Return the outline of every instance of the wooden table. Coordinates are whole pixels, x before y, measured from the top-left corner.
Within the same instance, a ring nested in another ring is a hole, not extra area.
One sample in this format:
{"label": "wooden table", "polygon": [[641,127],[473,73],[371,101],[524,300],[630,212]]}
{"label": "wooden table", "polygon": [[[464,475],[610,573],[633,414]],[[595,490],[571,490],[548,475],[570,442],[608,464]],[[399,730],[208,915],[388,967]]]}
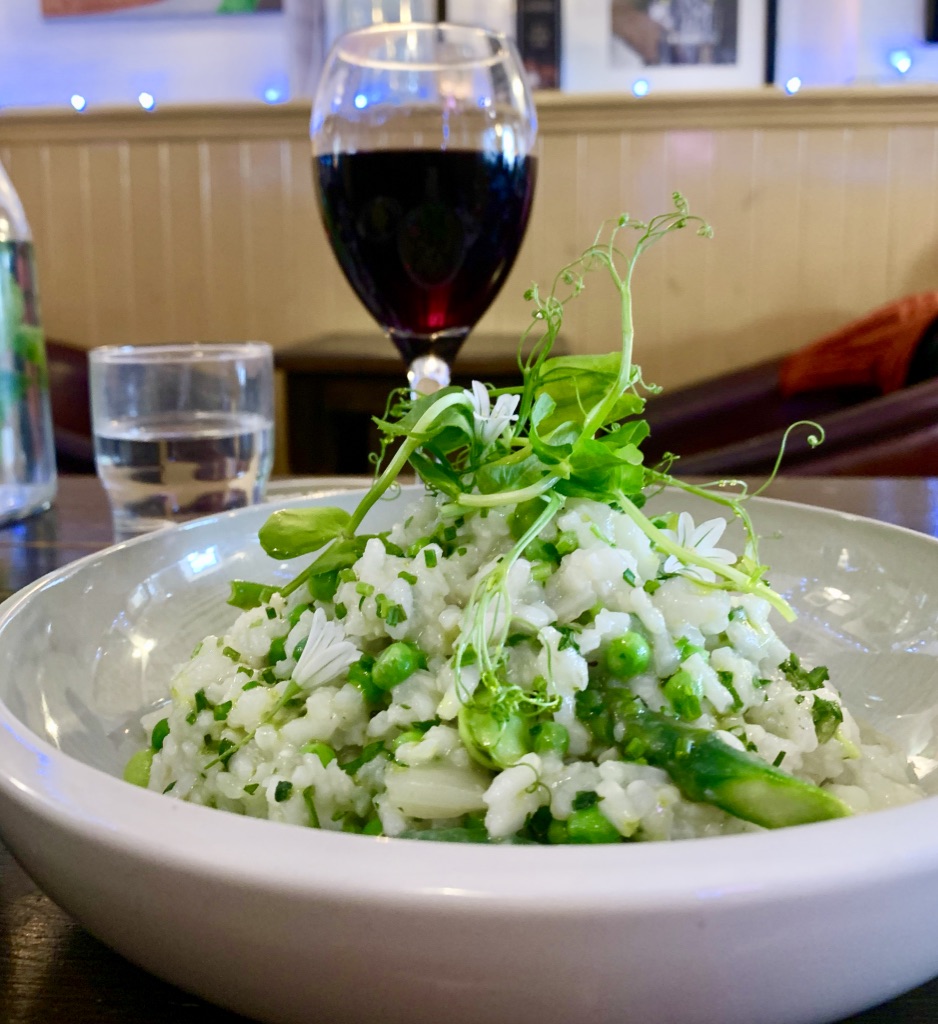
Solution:
{"label": "wooden table", "polygon": [[[101,945],[36,888],[0,844],[0,1024],[178,1024],[226,1024],[244,1019],[214,1008],[147,975]],[[0,588],[5,596],[57,567],[109,544],[111,535],[107,504],[95,477],[62,478],[56,508],[24,523],[0,529]],[[810,479],[779,479],[770,491],[774,496],[866,515],[938,535],[938,479]],[[896,1000],[850,1019],[852,1024],[938,1024],[938,978]]]}

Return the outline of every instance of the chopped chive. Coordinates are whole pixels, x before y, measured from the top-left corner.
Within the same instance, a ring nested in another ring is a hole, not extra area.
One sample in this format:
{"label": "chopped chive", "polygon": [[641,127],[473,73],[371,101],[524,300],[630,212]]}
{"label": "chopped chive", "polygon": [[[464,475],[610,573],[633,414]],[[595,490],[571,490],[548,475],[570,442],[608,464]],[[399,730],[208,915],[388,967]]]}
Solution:
{"label": "chopped chive", "polygon": [[167,785],[162,792],[164,795],[170,792],[176,786],[176,781],[174,780]]}
{"label": "chopped chive", "polygon": [[427,567],[432,568],[437,565],[437,555],[435,550],[424,548],[424,560]]}
{"label": "chopped chive", "polygon": [[340,602],[335,605],[335,617],[337,620],[341,620],[345,618],[347,614],[347,608],[345,604]]}
{"label": "chopped chive", "polygon": [[227,767],[227,763],[236,751],[236,745],[231,739],[223,738],[218,745],[218,760]]}
{"label": "chopped chive", "polygon": [[293,782],[282,780],[277,783],[274,794],[275,802],[283,802],[289,798],[293,788]]}
{"label": "chopped chive", "polygon": [[733,678],[733,674],[728,671],[722,670],[717,672],[717,676],[721,684],[730,694],[732,698],[732,706],[733,710],[738,710],[742,708],[744,703],[737,691],[734,685]]}
{"label": "chopped chive", "polygon": [[303,613],[309,608],[309,604],[302,604],[293,609],[288,619],[289,624],[291,628],[296,626]]}
{"label": "chopped chive", "polygon": [[375,758],[384,751],[385,747],[384,741],[376,741],[364,747],[360,756],[339,766],[349,775],[353,776],[366,764]]}
{"label": "chopped chive", "polygon": [[229,700],[221,704],[216,705],[213,710],[213,716],[216,721],[225,721],[232,707],[232,701]]}
{"label": "chopped chive", "polygon": [[261,678],[265,685],[271,686],[278,682],[278,680],[275,674],[271,668],[266,668],[261,674]]}
{"label": "chopped chive", "polygon": [[257,680],[251,680],[242,686],[242,692],[247,691],[260,686],[260,682]]}
{"label": "chopped chive", "polygon": [[623,571],[622,576],[623,580],[631,586],[635,587],[637,582],[635,574],[631,569],[628,568]]}
{"label": "chopped chive", "polygon": [[418,582],[418,578],[416,575],[406,571],[402,571],[398,573],[398,577],[413,586]]}
{"label": "chopped chive", "polygon": [[596,805],[599,801],[599,797],[597,793],[593,791],[580,791],[576,793],[572,803],[573,810],[582,810]]}
{"label": "chopped chive", "polygon": [[199,689],[194,696],[195,707],[196,713],[206,709],[210,706],[205,693],[204,689]]}
{"label": "chopped chive", "polygon": [[165,739],[169,735],[170,729],[168,718],[164,718],[157,723],[154,727],[151,734],[151,746],[154,752],[158,752],[162,749]]}
{"label": "chopped chive", "polygon": [[644,757],[647,749],[646,743],[641,739],[636,737],[629,740],[624,749],[624,753],[630,760],[637,760]]}
{"label": "chopped chive", "polygon": [[277,613],[275,609],[269,606],[265,609],[267,618],[271,620],[277,618]]}
{"label": "chopped chive", "polygon": [[243,788],[245,793],[249,795],[253,795],[259,787],[259,783],[252,783],[244,786]]}
{"label": "chopped chive", "polygon": [[553,566],[547,562],[537,562],[531,565],[530,573],[532,580],[539,582],[543,582],[550,578],[553,572]]}
{"label": "chopped chive", "polygon": [[773,767],[779,768],[782,763],[786,755],[786,751],[780,751],[772,763]]}
{"label": "chopped chive", "polygon": [[570,553],[578,548],[579,544],[575,532],[571,531],[562,531],[558,536],[554,545],[558,555],[563,556]]}
{"label": "chopped chive", "polygon": [[292,656],[294,660],[298,661],[306,646],[308,641],[308,637],[303,637],[295,646],[292,653]]}
{"label": "chopped chive", "polygon": [[272,642],[266,659],[267,664],[271,666],[286,659],[287,655],[285,649],[286,637],[276,637]]}
{"label": "chopped chive", "polygon": [[386,625],[391,626],[397,625],[402,622],[406,621],[407,616],[402,606],[398,604],[393,604],[388,610],[387,614],[384,619]]}
{"label": "chopped chive", "polygon": [[355,589],[357,593],[365,597],[370,596],[374,591],[374,586],[366,582],[357,582]]}
{"label": "chopped chive", "polygon": [[310,826],[316,828],[320,828],[320,823],[314,800],[315,794],[315,790],[313,786],[308,786],[302,791],[302,795],[307,808],[310,820]]}

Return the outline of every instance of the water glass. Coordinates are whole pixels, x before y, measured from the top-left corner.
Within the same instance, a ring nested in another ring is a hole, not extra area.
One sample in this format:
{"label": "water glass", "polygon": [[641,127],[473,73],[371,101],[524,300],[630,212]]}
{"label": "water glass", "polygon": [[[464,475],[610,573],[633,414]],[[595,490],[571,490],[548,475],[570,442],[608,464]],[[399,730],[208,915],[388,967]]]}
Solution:
{"label": "water glass", "polygon": [[237,508],[262,500],[273,462],[273,360],[271,346],[257,342],[230,344],[178,344],[141,347],[100,347],[89,352],[91,405],[96,467],[111,504],[115,538],[120,540],[200,516]]}

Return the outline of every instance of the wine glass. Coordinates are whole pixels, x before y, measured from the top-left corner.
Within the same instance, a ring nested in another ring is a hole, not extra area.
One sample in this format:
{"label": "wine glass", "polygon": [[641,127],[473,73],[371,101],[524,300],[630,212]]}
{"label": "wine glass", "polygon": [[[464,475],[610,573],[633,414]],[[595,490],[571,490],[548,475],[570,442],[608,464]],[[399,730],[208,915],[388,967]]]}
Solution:
{"label": "wine glass", "polygon": [[442,23],[399,23],[377,25],[340,36],[326,60],[313,108],[311,134],[319,206],[330,242],[345,276],[369,312],[390,337],[408,365],[408,380],[414,394],[429,394],[450,383],[450,366],[466,336],[494,299],[513,263],[528,222],[536,175],[536,113],[515,48],[504,36],[483,28]]}

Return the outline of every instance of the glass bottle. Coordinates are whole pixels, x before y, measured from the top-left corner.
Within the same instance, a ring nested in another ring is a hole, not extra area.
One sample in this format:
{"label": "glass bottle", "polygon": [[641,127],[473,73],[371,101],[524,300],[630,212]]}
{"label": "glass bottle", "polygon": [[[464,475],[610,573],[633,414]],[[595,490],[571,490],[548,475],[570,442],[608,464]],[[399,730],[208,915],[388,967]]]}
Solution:
{"label": "glass bottle", "polygon": [[31,232],[18,196],[4,168],[0,164],[0,525],[49,507],[56,493],[56,470],[45,344],[41,325],[38,292]]}

